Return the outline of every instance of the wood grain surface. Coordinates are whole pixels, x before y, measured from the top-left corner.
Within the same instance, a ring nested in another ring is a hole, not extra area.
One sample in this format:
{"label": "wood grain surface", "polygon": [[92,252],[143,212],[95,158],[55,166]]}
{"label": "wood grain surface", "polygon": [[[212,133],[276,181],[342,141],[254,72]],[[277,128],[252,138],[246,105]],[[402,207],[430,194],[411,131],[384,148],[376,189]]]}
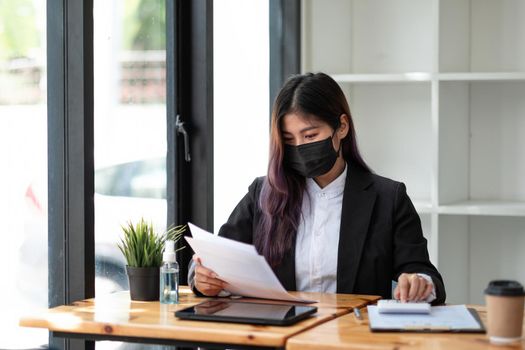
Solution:
{"label": "wood grain surface", "polygon": [[[359,295],[312,293],[295,292],[291,293],[302,298],[320,301],[312,305],[318,307],[318,312],[314,316],[293,325],[285,327],[181,320],[174,316],[175,311],[210,299],[197,297],[186,287],[180,287],[180,303],[176,305],[163,305],[158,302],[141,302],[131,301],[128,292],[120,292],[93,299],[89,299],[50,309],[43,313],[22,318],[19,322],[21,326],[44,328],[57,332],[146,338],[151,339],[168,339],[195,342],[209,342],[225,344],[237,344],[267,346],[283,346],[289,337],[350,312],[355,307],[359,307],[379,299],[379,297]],[[240,299],[239,301],[276,302],[250,299]]]}
{"label": "wood grain surface", "polygon": [[[362,309],[363,321],[357,320],[353,313],[344,315],[288,339],[286,347],[287,350],[342,349],[414,350],[419,349],[445,350],[462,349],[474,350],[491,349],[495,350],[510,349],[525,349],[525,340],[518,344],[507,346],[498,346],[490,344],[486,334],[425,333],[373,333],[369,330],[368,317],[366,308]],[[486,310],[484,306],[468,306],[476,309],[482,321],[486,323]]]}

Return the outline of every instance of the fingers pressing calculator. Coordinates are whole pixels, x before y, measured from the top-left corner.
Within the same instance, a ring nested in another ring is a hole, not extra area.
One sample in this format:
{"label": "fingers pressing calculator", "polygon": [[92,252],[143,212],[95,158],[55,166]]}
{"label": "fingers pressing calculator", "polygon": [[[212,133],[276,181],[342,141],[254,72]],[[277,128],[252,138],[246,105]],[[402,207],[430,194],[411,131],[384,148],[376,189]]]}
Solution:
{"label": "fingers pressing calculator", "polygon": [[377,309],[379,313],[386,314],[429,314],[431,310],[430,304],[426,302],[406,302],[404,303],[399,300],[391,299],[380,299],[377,304]]}

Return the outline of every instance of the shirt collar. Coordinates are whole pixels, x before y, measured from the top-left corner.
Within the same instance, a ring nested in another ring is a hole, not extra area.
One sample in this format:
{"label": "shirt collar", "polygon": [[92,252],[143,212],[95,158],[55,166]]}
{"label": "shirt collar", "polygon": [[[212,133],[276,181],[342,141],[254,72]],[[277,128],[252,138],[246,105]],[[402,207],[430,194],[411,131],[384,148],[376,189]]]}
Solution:
{"label": "shirt collar", "polygon": [[310,178],[306,178],[306,189],[310,196],[315,196],[328,199],[336,197],[342,194],[344,190],[346,179],[348,165],[345,162],[345,167],[343,171],[339,176],[326,186],[322,188],[316,183],[314,179]]}

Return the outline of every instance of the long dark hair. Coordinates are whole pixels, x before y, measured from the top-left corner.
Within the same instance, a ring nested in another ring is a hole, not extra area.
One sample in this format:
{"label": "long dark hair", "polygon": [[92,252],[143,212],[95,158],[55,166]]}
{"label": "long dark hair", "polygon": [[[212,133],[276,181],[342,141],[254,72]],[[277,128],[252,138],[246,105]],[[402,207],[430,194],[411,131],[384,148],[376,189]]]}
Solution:
{"label": "long dark hair", "polygon": [[342,141],[342,150],[343,158],[353,167],[358,167],[369,173],[370,169],[366,164],[360,154],[357,146],[354,127],[347,101],[343,92],[337,83],[330,77],[323,73],[308,73],[301,75],[294,75],[285,82],[274,102],[272,114],[269,163],[267,176],[263,184],[260,196],[260,206],[262,214],[254,240],[254,244],[260,254],[264,256],[272,267],[278,266],[294,244],[301,214],[302,200],[305,187],[305,178],[286,170],[283,166],[284,144],[282,136],[282,118],[289,113],[296,113],[306,117],[314,117],[328,124],[335,130],[340,127],[340,115],[345,114],[349,117],[349,130],[347,135]]}

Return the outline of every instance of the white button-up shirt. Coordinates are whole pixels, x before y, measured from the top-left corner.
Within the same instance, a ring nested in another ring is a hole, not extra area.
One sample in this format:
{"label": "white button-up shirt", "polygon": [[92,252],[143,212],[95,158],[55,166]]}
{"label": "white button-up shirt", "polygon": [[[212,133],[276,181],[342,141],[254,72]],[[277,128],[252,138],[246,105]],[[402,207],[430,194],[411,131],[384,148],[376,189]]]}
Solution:
{"label": "white button-up shirt", "polygon": [[346,165],[344,171],[333,181],[322,189],[313,179],[306,178],[306,189],[303,197],[301,218],[297,233],[295,261],[296,285],[298,291],[325,292],[335,293],[337,288],[337,263],[343,194],[346,180],[347,167]]}

